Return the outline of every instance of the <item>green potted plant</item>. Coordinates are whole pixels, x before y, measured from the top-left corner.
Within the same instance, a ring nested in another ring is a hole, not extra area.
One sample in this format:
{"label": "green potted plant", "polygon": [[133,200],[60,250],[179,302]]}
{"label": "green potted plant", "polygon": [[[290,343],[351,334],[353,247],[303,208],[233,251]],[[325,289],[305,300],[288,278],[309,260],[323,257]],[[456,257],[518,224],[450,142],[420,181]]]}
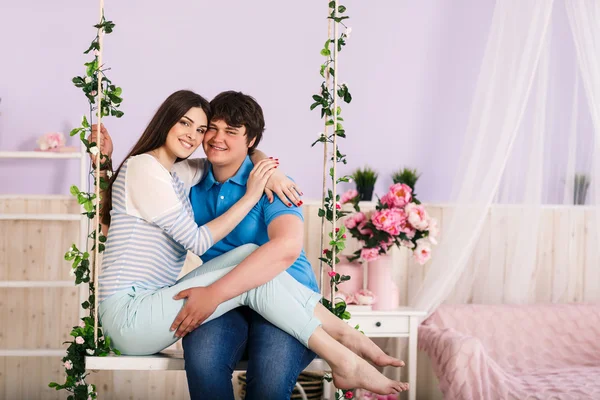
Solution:
{"label": "green potted plant", "polygon": [[359,168],[353,172],[352,177],[355,182],[357,190],[359,193],[361,201],[371,201],[372,199],[374,187],[378,177],[378,174],[372,169],[367,166],[363,168]]}
{"label": "green potted plant", "polygon": [[584,205],[586,201],[587,192],[590,185],[590,179],[588,175],[584,174],[575,174],[574,179],[574,198],[573,200],[575,205]]}
{"label": "green potted plant", "polygon": [[392,174],[392,179],[394,184],[400,183],[408,185],[414,192],[416,183],[419,179],[420,175],[416,169],[411,169],[405,167]]}

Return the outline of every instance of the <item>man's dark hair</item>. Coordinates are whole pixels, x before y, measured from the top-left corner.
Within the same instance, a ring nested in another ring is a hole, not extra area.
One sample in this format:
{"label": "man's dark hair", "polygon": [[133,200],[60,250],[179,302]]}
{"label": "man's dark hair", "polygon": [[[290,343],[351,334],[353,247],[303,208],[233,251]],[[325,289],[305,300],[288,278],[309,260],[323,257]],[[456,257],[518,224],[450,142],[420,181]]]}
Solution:
{"label": "man's dark hair", "polygon": [[226,91],[217,95],[210,103],[212,114],[212,120],[223,120],[227,125],[238,128],[242,126],[246,127],[246,140],[248,145],[254,139],[256,140],[248,150],[248,154],[252,154],[262,138],[265,127],[264,115],[261,107],[254,98],[241,92],[231,91]]}

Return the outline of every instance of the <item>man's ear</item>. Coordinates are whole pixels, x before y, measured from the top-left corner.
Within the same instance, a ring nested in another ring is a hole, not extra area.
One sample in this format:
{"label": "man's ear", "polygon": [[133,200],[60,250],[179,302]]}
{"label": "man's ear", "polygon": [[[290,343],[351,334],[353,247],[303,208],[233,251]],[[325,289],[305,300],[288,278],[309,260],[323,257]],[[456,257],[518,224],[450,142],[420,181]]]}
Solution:
{"label": "man's ear", "polygon": [[247,147],[250,148],[253,146],[256,140],[256,137],[252,139],[251,142],[248,143]]}

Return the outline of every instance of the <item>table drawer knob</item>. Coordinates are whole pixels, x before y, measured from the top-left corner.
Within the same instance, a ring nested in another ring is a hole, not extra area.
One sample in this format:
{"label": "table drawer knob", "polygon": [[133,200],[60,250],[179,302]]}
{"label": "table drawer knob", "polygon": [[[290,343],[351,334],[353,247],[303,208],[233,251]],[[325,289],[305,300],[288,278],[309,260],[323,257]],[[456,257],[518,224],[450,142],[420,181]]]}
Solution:
{"label": "table drawer knob", "polygon": [[381,321],[380,323],[379,321],[375,323],[376,328],[377,327],[381,327],[382,323],[381,325]]}

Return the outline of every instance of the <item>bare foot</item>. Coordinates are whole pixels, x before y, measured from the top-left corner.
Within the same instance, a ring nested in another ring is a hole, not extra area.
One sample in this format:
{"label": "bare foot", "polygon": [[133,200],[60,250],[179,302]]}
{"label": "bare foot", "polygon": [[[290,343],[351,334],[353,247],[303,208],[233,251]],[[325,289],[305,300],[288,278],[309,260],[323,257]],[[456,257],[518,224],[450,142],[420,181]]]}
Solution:
{"label": "bare foot", "polygon": [[388,378],[383,375],[364,360],[353,354],[352,357],[340,364],[340,366],[332,369],[333,381],[336,388],[344,390],[356,388],[362,388],[381,395],[395,394],[408,389],[408,384],[395,381]]}
{"label": "bare foot", "polygon": [[406,366],[403,361],[388,355],[382,350],[372,341],[368,337],[357,330],[353,329],[352,331],[347,331],[337,340],[360,357],[370,361],[374,364],[381,367],[387,366],[402,367]]}

